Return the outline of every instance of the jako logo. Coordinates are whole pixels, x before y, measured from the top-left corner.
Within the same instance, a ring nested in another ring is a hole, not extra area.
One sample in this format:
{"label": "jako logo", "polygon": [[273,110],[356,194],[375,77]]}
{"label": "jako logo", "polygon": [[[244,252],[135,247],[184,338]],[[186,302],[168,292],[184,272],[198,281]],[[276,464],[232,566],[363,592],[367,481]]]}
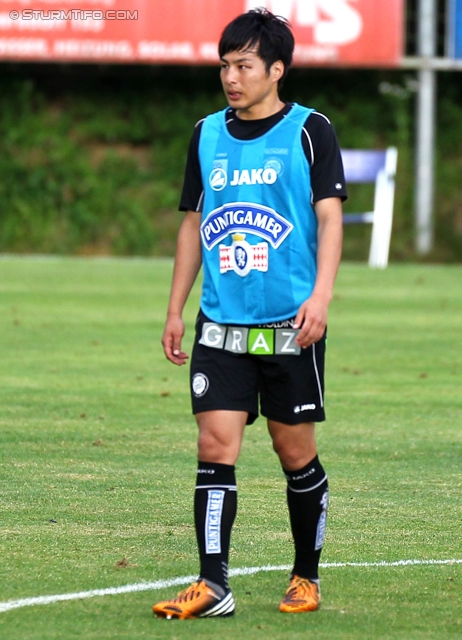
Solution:
{"label": "jako logo", "polygon": [[359,11],[351,5],[357,2],[357,0],[261,0],[257,3],[253,0],[246,0],[247,11],[258,6],[263,6],[273,13],[284,17],[293,24],[302,27],[313,27],[313,39],[315,44],[343,45],[354,41],[360,36],[363,26],[363,20]]}
{"label": "jako logo", "polygon": [[247,169],[243,169],[242,171],[234,170],[232,181],[230,182],[230,186],[265,184],[272,185],[277,181],[278,175],[276,170],[271,167],[263,169],[251,169],[250,171]]}
{"label": "jako logo", "polygon": [[224,189],[227,183],[228,177],[227,179],[227,174],[225,170],[221,168],[215,168],[211,173],[209,179],[209,183],[211,187],[214,191],[220,191]]}
{"label": "jako logo", "polygon": [[294,407],[293,411],[297,414],[304,411],[312,410],[316,409],[316,405],[314,404],[303,404],[302,406],[298,405]]}

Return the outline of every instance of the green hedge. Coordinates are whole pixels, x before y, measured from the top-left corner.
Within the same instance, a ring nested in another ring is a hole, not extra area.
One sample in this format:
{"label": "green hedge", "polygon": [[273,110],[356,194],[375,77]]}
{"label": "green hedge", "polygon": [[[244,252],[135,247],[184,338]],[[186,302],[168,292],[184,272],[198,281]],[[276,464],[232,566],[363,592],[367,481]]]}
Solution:
{"label": "green hedge", "polygon": [[[188,143],[195,122],[202,116],[225,106],[216,68],[144,67],[76,67],[4,65],[0,83],[0,252],[139,255],[172,255],[180,216],[177,209]],[[393,259],[415,259],[413,242],[414,144],[414,96],[410,73],[392,71],[291,70],[282,97],[312,106],[327,114],[334,123],[342,146],[375,148],[393,144],[399,147],[399,164],[392,255]],[[436,225],[436,247],[430,259],[456,261],[462,258],[462,201],[459,184],[462,167],[462,118],[460,74],[440,75],[438,114]],[[367,253],[370,229],[363,227],[346,229],[345,258],[363,259]],[[363,188],[353,189],[345,210],[370,206],[371,193]]]}

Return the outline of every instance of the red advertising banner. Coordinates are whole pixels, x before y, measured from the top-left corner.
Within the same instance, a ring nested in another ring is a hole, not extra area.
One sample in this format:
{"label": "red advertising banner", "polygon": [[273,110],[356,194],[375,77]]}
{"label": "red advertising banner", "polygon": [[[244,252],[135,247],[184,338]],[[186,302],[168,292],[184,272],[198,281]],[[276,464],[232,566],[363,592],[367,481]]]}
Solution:
{"label": "red advertising banner", "polygon": [[168,64],[217,64],[217,43],[224,26],[236,16],[258,6],[264,6],[274,13],[288,19],[292,25],[296,41],[294,64],[301,66],[358,66],[362,67],[397,66],[402,55],[404,24],[404,0],[97,0],[0,0],[0,60]]}

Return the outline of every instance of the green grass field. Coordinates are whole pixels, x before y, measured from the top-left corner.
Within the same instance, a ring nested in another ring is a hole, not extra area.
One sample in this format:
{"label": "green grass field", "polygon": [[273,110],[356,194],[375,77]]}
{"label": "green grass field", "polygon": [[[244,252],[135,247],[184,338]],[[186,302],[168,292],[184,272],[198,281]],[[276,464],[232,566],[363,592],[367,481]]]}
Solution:
{"label": "green grass field", "polygon": [[[239,509],[232,540],[231,567],[242,574],[247,567],[274,567],[251,575],[235,575],[231,581],[237,604],[236,616],[227,620],[159,621],[151,613],[152,603],[181,589],[167,581],[197,574],[197,562],[191,509],[195,476],[195,424],[190,414],[187,367],[176,368],[163,358],[160,342],[172,264],[169,260],[0,257],[0,637],[10,640],[69,638],[101,639],[176,638],[299,638],[368,640],[378,638],[410,640],[462,638],[461,447],[462,403],[462,267],[401,265],[377,272],[361,264],[342,264],[330,315],[327,369],[327,421],[317,429],[320,454],[330,478],[331,500],[322,574],[323,605],[319,612],[292,616],[280,614],[276,607],[286,587],[292,552],[285,502],[285,483],[261,418],[247,431],[238,467]],[[26,599],[127,586],[128,592],[40,604],[27,604]],[[187,309],[188,332],[185,345],[189,351],[199,291],[195,290]],[[155,584],[135,592],[136,585]]]}

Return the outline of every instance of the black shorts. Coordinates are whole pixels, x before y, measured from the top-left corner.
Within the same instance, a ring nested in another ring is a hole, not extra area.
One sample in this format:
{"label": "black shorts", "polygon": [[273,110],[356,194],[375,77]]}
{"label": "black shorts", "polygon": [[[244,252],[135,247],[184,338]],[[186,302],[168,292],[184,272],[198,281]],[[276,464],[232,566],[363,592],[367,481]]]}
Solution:
{"label": "black shorts", "polygon": [[[191,359],[190,378],[192,409],[194,414],[214,410],[244,411],[248,413],[247,424],[252,424],[259,415],[259,401],[261,414],[268,419],[288,424],[298,424],[304,422],[319,422],[325,420],[324,403],[324,383],[325,337],[307,349],[295,349],[290,334],[296,332],[291,327],[291,321],[263,326],[263,332],[258,332],[262,327],[226,327],[212,322],[200,311],[196,323],[196,335]],[[252,335],[254,352],[250,353],[250,335]],[[208,342],[204,338],[205,331],[208,331]],[[231,339],[234,330],[236,340]],[[240,333],[245,332],[244,339]]]}

